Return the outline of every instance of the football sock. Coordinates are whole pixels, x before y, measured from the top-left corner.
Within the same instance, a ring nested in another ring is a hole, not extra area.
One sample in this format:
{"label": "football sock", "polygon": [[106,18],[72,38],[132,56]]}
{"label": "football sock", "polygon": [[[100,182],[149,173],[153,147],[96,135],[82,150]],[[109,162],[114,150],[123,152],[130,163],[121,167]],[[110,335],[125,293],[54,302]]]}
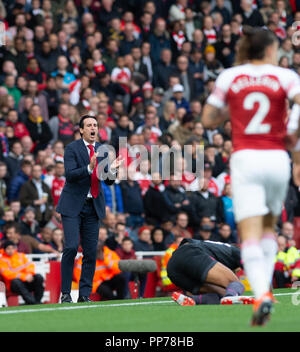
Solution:
{"label": "football sock", "polygon": [[263,234],[261,242],[260,242],[264,255],[265,271],[268,279],[269,284],[273,283],[272,282],[274,270],[274,263],[277,252],[278,247],[276,239],[274,234],[272,233],[266,233],[264,234]]}
{"label": "football sock", "polygon": [[259,241],[254,239],[243,241],[241,252],[241,256],[246,275],[253,291],[256,299],[260,298],[263,294],[269,291],[269,278],[266,273],[265,266],[264,253]]}
{"label": "football sock", "polygon": [[243,293],[245,288],[242,282],[238,281],[234,281],[229,284],[226,289],[225,296],[239,296]]}
{"label": "football sock", "polygon": [[214,293],[207,293],[205,294],[190,296],[195,301],[196,305],[213,304],[220,304],[220,298],[221,298],[218,294]]}

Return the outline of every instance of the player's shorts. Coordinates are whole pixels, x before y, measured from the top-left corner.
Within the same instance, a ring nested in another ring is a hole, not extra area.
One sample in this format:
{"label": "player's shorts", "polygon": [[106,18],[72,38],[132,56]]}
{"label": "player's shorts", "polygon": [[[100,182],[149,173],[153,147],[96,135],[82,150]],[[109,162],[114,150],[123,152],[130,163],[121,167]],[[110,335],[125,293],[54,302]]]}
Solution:
{"label": "player's shorts", "polygon": [[217,261],[206,253],[201,247],[193,246],[187,244],[181,246],[174,252],[167,265],[167,274],[171,281],[178,287],[182,289],[190,292],[194,294],[198,294],[200,287],[205,283],[208,272],[217,262]]}
{"label": "player's shorts", "polygon": [[287,152],[280,150],[241,150],[232,154],[230,163],[232,184],[233,203],[235,219],[238,222],[246,218],[257,216],[262,216],[270,213],[275,216],[281,215],[282,206],[286,198],[290,176],[290,161]]}

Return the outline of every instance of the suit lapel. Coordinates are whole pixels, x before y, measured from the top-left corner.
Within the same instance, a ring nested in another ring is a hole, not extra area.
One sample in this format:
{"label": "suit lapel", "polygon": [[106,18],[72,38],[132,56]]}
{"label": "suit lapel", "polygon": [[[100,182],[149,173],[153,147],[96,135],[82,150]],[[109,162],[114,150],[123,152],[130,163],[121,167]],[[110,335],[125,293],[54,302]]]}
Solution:
{"label": "suit lapel", "polygon": [[82,138],[79,141],[79,152],[83,160],[85,165],[88,165],[90,162],[89,155],[86,147]]}

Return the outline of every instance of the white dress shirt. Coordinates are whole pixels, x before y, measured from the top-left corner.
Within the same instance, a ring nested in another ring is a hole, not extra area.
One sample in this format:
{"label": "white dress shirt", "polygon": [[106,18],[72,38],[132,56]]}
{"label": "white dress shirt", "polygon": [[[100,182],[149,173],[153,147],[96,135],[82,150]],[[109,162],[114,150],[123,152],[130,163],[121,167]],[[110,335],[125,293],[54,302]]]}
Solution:
{"label": "white dress shirt", "polygon": [[[90,150],[88,146],[91,145],[92,145],[94,149],[95,147],[95,142],[91,144],[86,141],[83,138],[83,141],[86,147],[89,157],[90,157]],[[92,198],[91,189],[89,189],[87,196],[87,198]],[[92,171],[89,166],[88,164],[87,169],[90,175],[93,173],[93,169]]]}

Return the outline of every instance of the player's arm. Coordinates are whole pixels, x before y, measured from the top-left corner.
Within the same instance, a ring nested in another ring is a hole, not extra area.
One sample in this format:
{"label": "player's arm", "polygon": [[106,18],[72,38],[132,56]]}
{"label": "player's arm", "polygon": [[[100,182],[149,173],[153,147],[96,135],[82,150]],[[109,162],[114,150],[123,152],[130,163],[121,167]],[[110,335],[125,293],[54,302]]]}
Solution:
{"label": "player's arm", "polygon": [[220,126],[223,122],[229,118],[229,114],[227,109],[223,108],[222,109],[208,103],[204,106],[202,117],[202,121],[201,119],[204,128],[211,129],[215,129]]}
{"label": "player's arm", "polygon": [[293,106],[290,114],[287,128],[288,132],[287,138],[290,143],[290,147],[292,158],[293,164],[293,168],[292,172],[293,176],[293,180],[296,186],[300,186],[300,92],[294,96],[293,100],[295,104]]}
{"label": "player's arm", "polygon": [[207,99],[206,103],[204,107],[201,121],[203,124],[204,128],[210,129],[214,129],[220,126],[225,120],[229,118],[229,114],[226,105],[226,97],[228,86],[227,72],[225,69],[218,77],[215,83],[215,86],[212,92]]}

